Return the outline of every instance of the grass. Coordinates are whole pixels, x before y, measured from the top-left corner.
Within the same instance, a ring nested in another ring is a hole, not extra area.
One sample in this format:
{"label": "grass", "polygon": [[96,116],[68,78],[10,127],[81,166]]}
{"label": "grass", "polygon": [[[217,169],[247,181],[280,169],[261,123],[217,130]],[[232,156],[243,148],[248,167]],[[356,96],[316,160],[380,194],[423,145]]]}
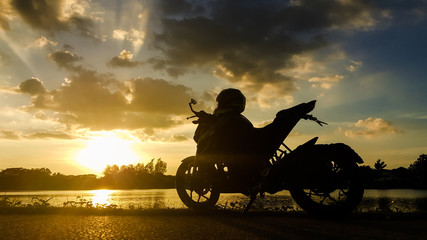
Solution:
{"label": "grass", "polygon": [[[160,207],[146,208],[138,207],[133,204],[129,204],[126,208],[121,208],[114,204],[94,204],[90,199],[88,200],[82,197],[76,197],[76,201],[66,201],[60,206],[51,206],[49,202],[52,198],[45,199],[37,197],[33,197],[30,203],[24,204],[20,201],[15,200],[4,195],[0,197],[0,214],[61,214],[84,215],[148,215],[152,216],[159,215],[175,216],[207,215],[211,216],[218,215],[240,216],[247,203],[246,201],[228,201],[223,204],[218,204],[214,210],[200,212],[184,208],[170,208]],[[410,209],[402,209],[396,206],[396,202],[383,200],[377,202],[374,208],[371,202],[365,200],[353,213],[351,217],[378,217],[382,218],[405,217],[427,217],[427,213],[426,208],[422,209],[418,207]],[[259,215],[270,216],[308,216],[301,208],[287,205],[275,205],[273,207],[264,201],[256,201],[247,214],[247,216]]]}

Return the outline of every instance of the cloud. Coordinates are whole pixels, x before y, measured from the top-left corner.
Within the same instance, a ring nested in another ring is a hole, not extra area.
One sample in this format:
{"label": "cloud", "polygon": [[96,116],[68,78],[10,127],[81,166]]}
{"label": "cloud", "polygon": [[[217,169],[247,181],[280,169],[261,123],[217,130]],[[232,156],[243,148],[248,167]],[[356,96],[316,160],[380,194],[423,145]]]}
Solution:
{"label": "cloud", "polygon": [[64,1],[62,0],[57,1],[37,0],[12,0],[11,3],[12,6],[23,19],[26,22],[30,25],[35,28],[47,30],[56,29],[64,30],[69,27],[67,27],[66,23],[60,20],[61,15],[61,11]]}
{"label": "cloud", "polygon": [[126,40],[128,33],[127,31],[119,29],[116,29],[114,30],[112,35],[114,39],[121,40]]}
{"label": "cloud", "polygon": [[354,61],[352,60],[350,65],[347,66],[346,69],[351,72],[353,72],[357,70],[361,65],[362,67],[363,62],[361,61]]}
{"label": "cloud", "polygon": [[189,138],[183,135],[174,135],[173,137],[172,135],[171,141],[174,142],[182,142],[188,140]]}
{"label": "cloud", "polygon": [[309,79],[309,82],[311,82],[313,87],[320,87],[326,89],[330,89],[333,85],[337,83],[342,79],[345,77],[341,75],[336,75],[334,76],[315,77]]}
{"label": "cloud", "polygon": [[114,39],[120,40],[124,41],[123,40],[129,41],[131,42],[133,47],[137,50],[143,45],[145,40],[146,34],[144,31],[141,31],[133,28],[129,31],[128,31],[120,29],[116,29],[114,30],[112,35]]}
{"label": "cloud", "polygon": [[184,142],[191,139],[183,135],[179,135],[161,136],[156,136],[151,134],[143,133],[139,133],[139,135],[138,137],[143,140],[149,140],[159,142],[176,142],[174,143],[180,142]]}
{"label": "cloud", "polygon": [[20,92],[32,95],[38,95],[46,93],[47,90],[45,88],[43,84],[43,82],[36,78],[32,78],[20,83],[20,85],[18,87],[18,91],[20,91]]}
{"label": "cloud", "polygon": [[381,118],[372,118],[370,117],[364,120],[359,120],[354,124],[353,124],[349,127],[353,128],[350,130],[346,130],[345,133],[346,136],[351,137],[363,136],[364,137],[369,138],[381,135],[390,134],[395,134],[400,133],[403,131],[394,126],[389,122]]}
{"label": "cloud", "polygon": [[160,22],[161,26],[152,29],[147,35],[147,40],[158,49],[165,53],[165,57],[157,57],[150,59],[150,63],[156,68],[166,70],[170,75],[175,77],[185,74],[190,68],[195,67],[213,72],[218,76],[237,84],[243,85],[247,88],[258,89],[267,84],[280,84],[282,93],[289,93],[296,90],[297,86],[292,76],[286,75],[283,70],[291,70],[294,66],[292,62],[295,56],[302,55],[328,46],[328,34],[333,31],[353,29],[360,30],[371,28],[376,24],[376,14],[379,10],[365,1],[310,1],[306,0],[296,1],[260,1],[256,2],[239,0],[233,1],[222,0],[218,1],[171,1],[163,0],[154,5],[157,14],[152,15],[152,22]]}
{"label": "cloud", "polygon": [[124,50],[122,50],[118,57],[113,57],[107,64],[107,65],[115,68],[123,67],[132,68],[130,67],[135,67],[142,64],[142,62],[137,61],[133,61],[133,55],[130,51]]}
{"label": "cloud", "polygon": [[58,31],[71,31],[71,30],[79,32],[82,36],[96,38],[96,36],[93,32],[94,19],[90,17],[84,16],[86,7],[80,2],[75,1],[59,0],[54,1],[46,0],[11,0],[10,3],[11,8],[29,25],[33,28],[47,31],[51,33],[54,33]]}
{"label": "cloud", "polygon": [[53,47],[58,45],[58,43],[53,41],[48,40],[46,37],[42,36],[41,37],[37,39],[29,45],[29,47],[40,48],[42,48],[46,46],[53,46]]}
{"label": "cloud", "polygon": [[139,111],[154,113],[171,114],[179,115],[188,113],[187,104],[191,96],[190,94],[191,90],[183,85],[174,85],[165,80],[148,78],[138,78],[131,82],[130,91],[132,98],[130,105],[132,109]]}
{"label": "cloud", "polygon": [[[30,108],[51,110],[60,113],[59,121],[69,126],[75,126],[89,128],[96,130],[127,129],[144,129],[148,132],[153,132],[153,129],[162,128],[169,128],[181,123],[180,116],[188,113],[187,104],[192,94],[191,89],[183,85],[173,84],[165,80],[139,77],[135,79],[124,81],[116,80],[112,74],[103,74],[84,68],[80,63],[83,58],[69,51],[62,50],[53,52],[48,56],[59,66],[71,71],[71,76],[66,78],[61,87],[55,90],[36,95],[32,99],[32,104]],[[142,63],[134,61],[131,51],[123,50],[119,56],[121,67],[124,63],[133,65]]]}
{"label": "cloud", "polygon": [[53,52],[48,55],[48,58],[52,60],[54,62],[60,67],[73,71],[79,71],[83,68],[79,65],[74,65],[84,59],[83,58],[66,50],[58,50],[54,52]]}
{"label": "cloud", "polygon": [[0,139],[18,140],[20,139],[20,133],[15,131],[0,130]]}
{"label": "cloud", "polygon": [[[125,81],[120,81],[109,75],[83,69],[79,72],[76,72],[57,89],[51,91],[47,91],[40,80],[33,78],[25,81],[15,88],[15,92],[30,94],[32,105],[25,109],[30,110],[47,110],[56,114],[54,120],[65,125],[68,129],[83,128],[98,130],[129,129],[127,130],[143,129],[147,132],[154,133],[154,129],[167,129],[182,123],[183,115],[188,114],[187,103],[192,94],[192,90],[182,85],[177,85],[161,79],[141,78]],[[39,114],[36,118],[41,119],[45,116]],[[38,134],[32,137],[40,137]]]}
{"label": "cloud", "polygon": [[5,1],[0,1],[0,29],[6,30],[6,31],[10,30],[10,26],[9,24],[11,13],[11,9],[9,3]]}
{"label": "cloud", "polygon": [[65,133],[51,132],[40,132],[38,133],[34,133],[26,136],[26,138],[31,139],[55,139],[70,140],[75,138],[71,136],[70,135]]}

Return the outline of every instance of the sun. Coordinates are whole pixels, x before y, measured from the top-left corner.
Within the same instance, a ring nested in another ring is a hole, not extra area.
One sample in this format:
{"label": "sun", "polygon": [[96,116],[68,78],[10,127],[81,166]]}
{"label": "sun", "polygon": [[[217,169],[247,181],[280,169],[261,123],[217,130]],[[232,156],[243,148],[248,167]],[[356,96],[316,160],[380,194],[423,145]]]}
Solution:
{"label": "sun", "polygon": [[127,165],[136,163],[141,158],[135,154],[135,153],[132,149],[133,141],[121,138],[114,135],[109,136],[105,136],[97,137],[87,141],[87,147],[77,152],[76,157],[77,162],[81,165],[99,173],[103,171],[107,165],[113,165],[115,164],[119,166],[123,165]]}

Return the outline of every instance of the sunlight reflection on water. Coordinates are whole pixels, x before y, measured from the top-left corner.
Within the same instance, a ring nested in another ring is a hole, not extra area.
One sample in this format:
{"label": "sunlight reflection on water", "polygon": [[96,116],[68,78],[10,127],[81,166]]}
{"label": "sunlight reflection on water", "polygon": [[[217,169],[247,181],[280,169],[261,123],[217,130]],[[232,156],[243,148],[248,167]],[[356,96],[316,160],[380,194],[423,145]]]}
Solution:
{"label": "sunlight reflection on water", "polygon": [[91,200],[93,204],[95,207],[99,207],[108,206],[112,204],[111,201],[111,195],[116,191],[114,190],[93,190],[89,192],[94,195],[91,198]]}

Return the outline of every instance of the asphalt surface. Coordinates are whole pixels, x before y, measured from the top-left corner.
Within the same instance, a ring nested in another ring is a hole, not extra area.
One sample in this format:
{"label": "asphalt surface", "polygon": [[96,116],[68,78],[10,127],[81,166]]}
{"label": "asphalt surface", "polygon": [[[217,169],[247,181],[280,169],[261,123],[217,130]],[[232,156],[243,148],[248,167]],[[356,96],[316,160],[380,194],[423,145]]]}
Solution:
{"label": "asphalt surface", "polygon": [[143,215],[91,215],[47,214],[5,214],[0,216],[0,239],[222,239],[290,239],[294,240],[303,239],[408,239],[427,239],[427,217],[395,216],[357,216],[344,219],[319,219],[304,215],[262,215],[252,214],[247,216],[233,215],[193,215],[179,214],[169,215],[165,214]]}

